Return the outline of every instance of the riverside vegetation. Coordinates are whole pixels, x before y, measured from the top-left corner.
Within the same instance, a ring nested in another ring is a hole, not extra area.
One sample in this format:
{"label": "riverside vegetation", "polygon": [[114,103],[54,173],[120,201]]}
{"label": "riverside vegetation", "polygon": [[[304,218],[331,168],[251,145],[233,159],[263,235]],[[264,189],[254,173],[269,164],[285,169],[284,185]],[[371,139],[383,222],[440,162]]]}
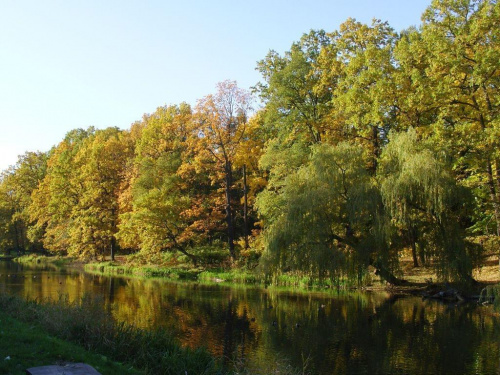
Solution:
{"label": "riverside vegetation", "polygon": [[379,19],[367,25],[350,18],[332,32],[317,30],[305,34],[282,55],[272,50],[256,65],[263,79],[252,89],[262,105],[255,111],[251,94],[230,80],[218,84],[216,92],[199,100],[195,107],[185,104],[162,106],[127,129],[74,129],[48,152],[26,152],[16,164],[3,172],[0,179],[0,248],[7,253],[45,253],[66,255],[88,262],[128,254],[129,263],[154,269],[177,269],[178,277],[213,269],[260,276],[267,284],[295,276],[301,280],[319,280],[332,285],[362,284],[374,274],[392,285],[403,285],[402,254],[409,253],[413,268],[430,267],[437,281],[475,284],[473,270],[485,265],[485,257],[500,254],[500,4],[494,0],[433,0],[422,16],[422,25],[398,32]]}

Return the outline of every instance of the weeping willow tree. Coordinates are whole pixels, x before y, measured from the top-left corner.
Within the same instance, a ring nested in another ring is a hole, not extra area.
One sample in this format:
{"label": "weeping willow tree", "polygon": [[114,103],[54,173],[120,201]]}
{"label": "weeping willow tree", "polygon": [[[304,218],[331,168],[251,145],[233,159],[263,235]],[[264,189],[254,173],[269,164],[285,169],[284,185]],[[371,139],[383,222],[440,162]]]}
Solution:
{"label": "weeping willow tree", "polygon": [[307,162],[283,179],[279,187],[272,184],[257,198],[257,205],[266,229],[264,234],[266,249],[261,263],[269,274],[276,275],[285,272],[297,272],[311,276],[336,280],[343,278],[360,279],[366,271],[369,264],[380,264],[380,253],[387,249],[379,230],[374,229],[379,226],[381,200],[374,179],[366,169],[362,147],[340,142],[339,146],[321,145],[311,146],[311,153]]}
{"label": "weeping willow tree", "polygon": [[432,259],[439,277],[444,280],[468,282],[472,281],[473,260],[477,257],[478,249],[465,241],[465,222],[464,218],[470,202],[470,193],[464,188],[458,185],[451,175],[444,159],[445,154],[431,149],[430,145],[419,140],[415,131],[411,128],[406,132],[391,134],[389,143],[383,151],[380,161],[378,172],[380,191],[384,204],[393,224],[399,231],[399,242],[404,245],[409,243],[412,247],[415,264],[417,247],[422,261]]}

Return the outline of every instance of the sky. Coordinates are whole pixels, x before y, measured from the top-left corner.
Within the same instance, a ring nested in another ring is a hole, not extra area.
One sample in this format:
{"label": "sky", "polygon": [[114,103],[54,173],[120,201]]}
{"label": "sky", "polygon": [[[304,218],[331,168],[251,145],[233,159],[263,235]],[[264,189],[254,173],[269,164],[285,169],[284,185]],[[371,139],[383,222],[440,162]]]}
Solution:
{"label": "sky", "polygon": [[0,0],[0,171],[16,163],[18,156],[28,151],[47,151],[62,140],[68,131],[77,128],[116,126],[126,130],[146,113],[152,113],[160,106],[185,102],[195,105],[197,100],[214,92],[217,83],[228,79],[237,81],[239,87],[248,89],[261,79],[255,65],[272,49],[282,54],[305,33],[312,29],[336,30],[349,16],[367,24],[374,18],[386,21],[397,31],[419,25],[421,15],[431,0],[256,0],[252,1],[230,0],[186,0],[180,1],[154,0]]}

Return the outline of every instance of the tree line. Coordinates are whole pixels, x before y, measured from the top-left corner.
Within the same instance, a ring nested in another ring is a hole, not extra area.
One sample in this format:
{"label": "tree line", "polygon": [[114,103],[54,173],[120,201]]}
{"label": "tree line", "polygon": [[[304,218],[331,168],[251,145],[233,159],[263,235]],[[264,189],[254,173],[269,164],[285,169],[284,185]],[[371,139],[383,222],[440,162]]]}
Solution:
{"label": "tree line", "polygon": [[[221,257],[259,266],[270,275],[292,272],[325,278],[362,277],[371,265],[386,281],[400,282],[395,276],[402,251],[411,251],[414,265],[431,264],[443,280],[472,281],[472,268],[480,264],[483,253],[500,250],[500,4],[495,0],[434,0],[422,16],[422,25],[397,32],[386,22],[374,20],[368,25],[349,18],[335,32],[310,31],[281,55],[272,50],[256,65],[263,79],[250,91],[239,88],[234,81],[219,82],[216,92],[203,98],[193,107],[185,103],[160,107],[126,129],[75,129],[48,152],[29,152],[19,157],[18,163],[2,173],[0,184],[0,248],[5,250],[46,251],[91,259],[114,254],[117,250],[137,253],[150,261],[163,252],[180,253],[195,265]],[[255,110],[256,97],[261,105]]]}

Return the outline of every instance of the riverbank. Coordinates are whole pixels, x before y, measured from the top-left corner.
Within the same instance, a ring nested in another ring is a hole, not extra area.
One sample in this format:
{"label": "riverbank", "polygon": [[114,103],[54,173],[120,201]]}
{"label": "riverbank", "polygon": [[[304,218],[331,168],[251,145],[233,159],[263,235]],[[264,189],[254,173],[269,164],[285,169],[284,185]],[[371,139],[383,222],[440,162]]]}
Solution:
{"label": "riverbank", "polygon": [[398,276],[405,281],[401,286],[390,285],[382,280],[373,272],[368,272],[360,284],[345,280],[333,283],[329,280],[319,280],[306,276],[295,274],[285,274],[271,280],[264,275],[245,268],[208,268],[200,267],[194,268],[187,264],[174,264],[164,265],[142,264],[132,256],[117,256],[114,261],[106,260],[99,262],[86,263],[67,257],[51,257],[32,255],[28,255],[15,259],[21,263],[52,264],[63,267],[68,266],[80,268],[91,274],[123,275],[128,277],[149,278],[160,278],[175,281],[194,281],[208,284],[249,285],[266,288],[270,286],[275,287],[295,288],[306,291],[323,291],[343,289],[359,289],[369,291],[376,291],[387,290],[395,294],[403,294],[428,296],[443,290],[453,288],[467,297],[477,297],[483,289],[492,285],[500,284],[500,273],[497,255],[486,256],[481,267],[474,270],[473,276],[478,284],[472,286],[452,285],[445,283],[440,283],[433,268],[424,266],[414,267],[410,257],[403,257],[400,262],[400,271]]}
{"label": "riverbank", "polygon": [[[123,275],[128,277],[147,278],[159,278],[177,282],[178,281],[188,281],[206,284],[218,284],[232,286],[252,286],[266,288],[270,287],[285,288],[293,288],[308,291],[322,291],[344,289],[356,289],[360,286],[345,280],[336,284],[328,280],[320,280],[306,276],[295,274],[289,274],[281,275],[273,279],[269,279],[264,275],[257,272],[242,268],[193,268],[178,266],[138,265],[130,264],[120,259],[113,261],[107,261],[95,263],[89,263],[84,265],[85,272],[93,274],[110,275]],[[366,282],[371,284],[371,281],[366,280]]]}
{"label": "riverbank", "polygon": [[33,322],[27,323],[19,321],[4,311],[0,311],[1,336],[0,343],[0,374],[24,375],[26,369],[33,367],[69,363],[85,363],[89,364],[102,374],[116,375],[127,374],[145,374],[143,372],[111,360],[99,354],[89,352],[80,346],[60,339],[50,335],[39,325]]}
{"label": "riverbank", "polygon": [[401,267],[398,277],[405,281],[402,285],[395,286],[387,283],[373,272],[369,272],[359,284],[346,280],[333,283],[329,280],[319,280],[306,276],[287,274],[282,275],[272,280],[268,279],[262,274],[242,268],[225,269],[221,268],[195,269],[187,267],[166,267],[150,265],[139,265],[128,263],[126,257],[119,257],[113,262],[109,261],[85,264],[84,268],[86,272],[113,275],[121,274],[129,276],[150,278],[155,277],[168,279],[174,281],[195,281],[208,284],[249,285],[264,287],[277,287],[294,288],[306,291],[324,291],[342,289],[373,291],[389,291],[395,294],[402,294],[427,296],[439,291],[452,288],[469,298],[476,298],[484,288],[493,285],[500,284],[500,273],[497,257],[492,255],[485,258],[483,265],[473,271],[473,276],[478,284],[470,286],[456,285],[440,282],[433,268],[424,266],[414,267],[410,257],[401,259]]}
{"label": "riverbank", "polygon": [[221,374],[225,373],[216,360],[204,349],[194,350],[182,347],[164,331],[143,331],[123,324],[115,323],[111,317],[103,311],[98,302],[90,297],[85,297],[80,301],[72,303],[63,298],[56,301],[27,301],[21,298],[0,293],[0,319],[2,327],[0,345],[0,352],[3,356],[0,362],[0,373],[24,374],[24,370],[29,367],[69,362],[86,362],[104,374]]}

